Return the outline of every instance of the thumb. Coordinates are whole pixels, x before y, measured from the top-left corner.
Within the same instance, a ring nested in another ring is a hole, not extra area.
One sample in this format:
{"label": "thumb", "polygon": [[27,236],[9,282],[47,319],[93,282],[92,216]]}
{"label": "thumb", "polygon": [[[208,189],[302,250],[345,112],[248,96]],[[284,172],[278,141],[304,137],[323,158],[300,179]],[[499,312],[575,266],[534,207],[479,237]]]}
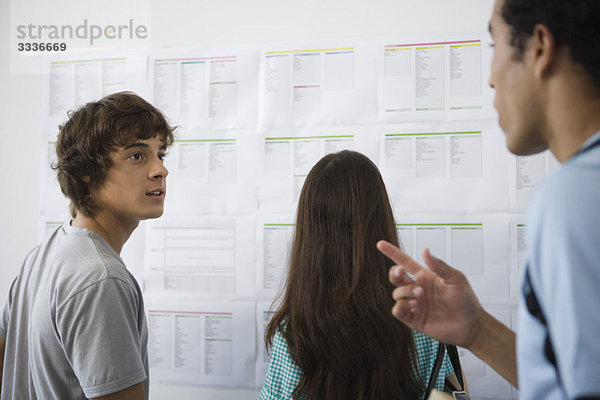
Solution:
{"label": "thumb", "polygon": [[445,280],[456,276],[461,272],[448,265],[443,261],[432,255],[429,249],[425,248],[423,251],[423,259],[428,267],[432,271]]}

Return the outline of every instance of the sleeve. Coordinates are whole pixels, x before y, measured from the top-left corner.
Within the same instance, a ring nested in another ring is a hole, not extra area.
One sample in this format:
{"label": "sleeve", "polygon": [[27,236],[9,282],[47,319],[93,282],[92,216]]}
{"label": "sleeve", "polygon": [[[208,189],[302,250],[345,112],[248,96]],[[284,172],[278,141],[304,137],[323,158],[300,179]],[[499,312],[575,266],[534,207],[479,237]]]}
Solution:
{"label": "sleeve", "polygon": [[11,312],[12,302],[14,295],[13,291],[18,278],[17,276],[13,282],[9,290],[9,293],[0,311],[0,338],[6,339],[7,337],[9,318]]}
{"label": "sleeve", "polygon": [[292,360],[287,344],[281,333],[277,331],[274,337],[271,352],[271,359],[263,387],[258,397],[259,400],[275,400],[292,399],[293,392],[299,383],[302,376],[302,371],[298,365]]}
{"label": "sleeve", "polygon": [[72,296],[57,312],[56,318],[57,328],[63,348],[83,391],[88,398],[98,397],[122,390],[145,380],[146,372],[143,360],[139,319],[141,303],[138,292],[131,284],[114,278],[109,278],[95,283]]}
{"label": "sleeve", "polygon": [[600,248],[597,243],[600,236],[600,191],[591,176],[586,176],[586,171],[579,169],[580,178],[560,181],[561,186],[552,186],[550,194],[537,199],[536,210],[528,224],[536,224],[537,228],[530,239],[532,256],[537,261],[531,275],[534,288],[540,295],[540,306],[545,314],[562,381],[567,393],[570,398],[600,394],[600,343],[597,334],[600,323],[600,314],[597,309],[600,299]]}

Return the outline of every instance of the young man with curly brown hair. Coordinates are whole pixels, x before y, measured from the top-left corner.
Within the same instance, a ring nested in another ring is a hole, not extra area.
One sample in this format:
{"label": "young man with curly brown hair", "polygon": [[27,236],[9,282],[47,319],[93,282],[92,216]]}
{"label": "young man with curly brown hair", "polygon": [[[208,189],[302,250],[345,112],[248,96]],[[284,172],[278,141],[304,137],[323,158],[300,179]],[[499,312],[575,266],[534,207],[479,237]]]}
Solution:
{"label": "young man with curly brown hair", "polygon": [[58,159],[55,168],[62,192],[70,199],[72,220],[58,228],[27,256],[20,272],[11,287],[8,299],[0,313],[0,348],[4,361],[1,385],[1,399],[141,399],[148,398],[148,333],[141,290],[133,275],[128,271],[119,255],[123,246],[141,220],[162,216],[166,188],[165,179],[168,173],[163,164],[166,149],[173,141],[172,129],[160,112],[134,93],[121,92],[87,104],[69,115],[68,121],[60,127],[56,148]]}

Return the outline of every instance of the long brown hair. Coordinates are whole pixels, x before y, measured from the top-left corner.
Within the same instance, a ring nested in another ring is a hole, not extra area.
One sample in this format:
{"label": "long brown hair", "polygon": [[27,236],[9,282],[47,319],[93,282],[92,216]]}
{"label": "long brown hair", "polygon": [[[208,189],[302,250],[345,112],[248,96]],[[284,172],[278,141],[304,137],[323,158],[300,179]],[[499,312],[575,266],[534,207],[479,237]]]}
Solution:
{"label": "long brown hair", "polygon": [[393,318],[390,312],[393,302],[391,295],[393,288],[388,279],[389,262],[376,249],[375,243],[381,238],[398,245],[395,222],[385,187],[377,167],[364,155],[351,151],[342,151],[322,158],[312,169],[306,179],[300,196],[287,278],[281,303],[267,328],[265,340],[268,348],[272,345],[274,335],[279,330],[288,344],[292,358],[303,371],[303,375],[294,393],[294,398],[323,399],[413,399],[422,394],[424,387],[418,375],[416,349],[411,330]]}

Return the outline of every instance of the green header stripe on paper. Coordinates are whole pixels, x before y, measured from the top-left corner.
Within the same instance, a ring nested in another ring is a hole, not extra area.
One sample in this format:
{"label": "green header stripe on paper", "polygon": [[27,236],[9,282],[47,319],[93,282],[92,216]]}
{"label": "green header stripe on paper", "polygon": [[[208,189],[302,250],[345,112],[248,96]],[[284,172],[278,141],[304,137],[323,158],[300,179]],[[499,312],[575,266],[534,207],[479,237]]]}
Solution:
{"label": "green header stripe on paper", "polygon": [[121,58],[116,58],[100,59],[82,60],[62,61],[54,61],[50,63],[51,65],[62,64],[74,63],[89,62],[110,61],[122,61],[126,60],[126,56]]}
{"label": "green header stripe on paper", "polygon": [[467,110],[482,109],[482,106],[457,106],[453,107],[450,107],[451,110]]}
{"label": "green header stripe on paper", "polygon": [[481,223],[436,223],[426,224],[421,223],[417,224],[396,224],[397,227],[401,227],[403,226],[410,227],[415,226],[417,227],[422,226],[426,227],[427,226],[483,226],[483,224]]}
{"label": "green header stripe on paper", "polygon": [[421,136],[442,135],[450,135],[471,134],[480,134],[483,132],[479,131],[469,131],[467,132],[450,132],[428,133],[412,133],[390,134],[385,134],[386,137],[405,136]]}
{"label": "green header stripe on paper", "polygon": [[237,140],[235,139],[199,139],[195,140],[175,140],[175,143],[195,143],[214,142],[234,142]]}
{"label": "green header stripe on paper", "polygon": [[325,139],[332,138],[336,139],[341,138],[352,138],[355,136],[353,135],[340,135],[336,136],[317,136],[295,137],[278,137],[280,138],[273,137],[269,137],[264,140],[288,140],[309,139]]}
{"label": "green header stripe on paper", "polygon": [[295,226],[295,224],[264,224],[264,227],[280,227]]}

